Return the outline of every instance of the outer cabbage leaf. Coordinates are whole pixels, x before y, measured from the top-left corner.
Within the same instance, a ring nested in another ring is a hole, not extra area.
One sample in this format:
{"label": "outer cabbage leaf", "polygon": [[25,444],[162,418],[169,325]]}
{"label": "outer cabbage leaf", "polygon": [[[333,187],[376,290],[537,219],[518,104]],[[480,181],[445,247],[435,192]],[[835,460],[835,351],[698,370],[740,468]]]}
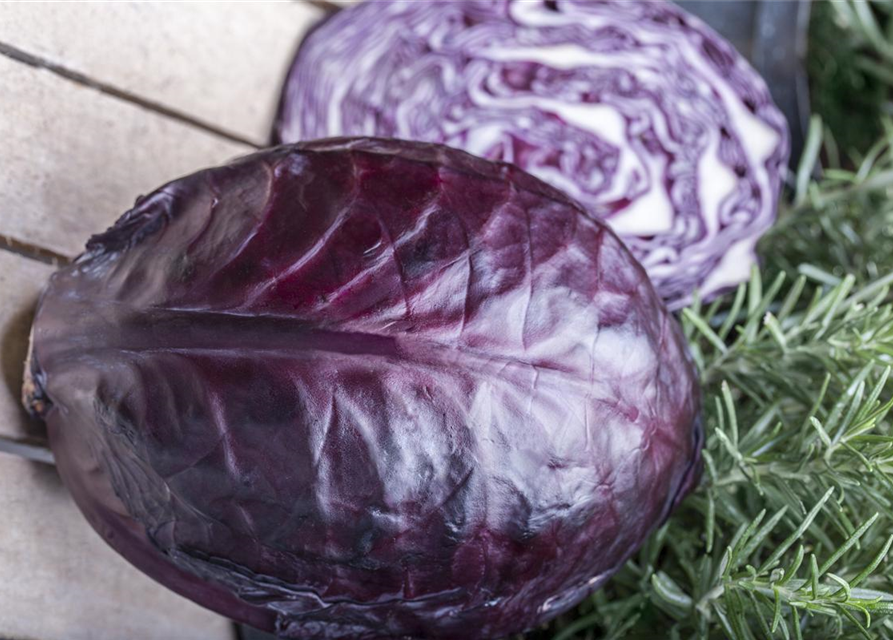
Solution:
{"label": "outer cabbage leaf", "polygon": [[113,548],[154,578],[207,607],[289,638],[494,638],[539,624],[565,610],[605,582],[696,480],[700,441],[697,381],[677,324],[664,308],[643,271],[613,233],[564,195],[522,171],[437,145],[368,139],[343,139],[280,147],[174,181],[141,200],[112,229],[90,241],[83,256],[54,275],[41,300],[33,328],[31,406],[44,415],[61,476],[91,523]]}
{"label": "outer cabbage leaf", "polygon": [[443,143],[488,158],[512,162],[575,197],[592,215],[608,222],[646,268],[658,291],[673,309],[684,305],[697,287],[704,298],[747,279],[758,238],[772,224],[788,152],[788,128],[762,80],[732,46],[694,16],[671,4],[657,1],[543,0],[482,0],[417,2],[376,0],[337,13],[305,38],[286,81],[274,137],[286,142],[338,135],[374,135]]}

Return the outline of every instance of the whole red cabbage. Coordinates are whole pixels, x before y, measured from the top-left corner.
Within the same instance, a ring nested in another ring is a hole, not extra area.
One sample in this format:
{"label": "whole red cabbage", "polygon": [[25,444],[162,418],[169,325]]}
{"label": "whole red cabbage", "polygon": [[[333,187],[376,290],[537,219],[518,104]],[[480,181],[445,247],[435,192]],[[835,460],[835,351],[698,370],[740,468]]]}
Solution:
{"label": "whole red cabbage", "polygon": [[696,287],[704,298],[748,278],[757,239],[772,224],[788,153],[787,126],[761,78],[730,45],[698,19],[671,4],[656,1],[542,0],[472,0],[428,1],[376,0],[341,11],[311,33],[302,44],[285,84],[275,136],[285,142],[339,135],[374,135],[444,143],[480,156],[512,162],[568,193],[617,232],[646,269],[659,292],[673,309],[687,303]]}
{"label": "whole red cabbage", "polygon": [[547,621],[604,583],[695,483],[699,455],[698,384],[678,326],[655,294],[644,272],[613,233],[561,193],[513,166],[486,161],[439,145],[368,139],[340,139],[276,148],[174,181],[142,199],[107,232],[91,239],[83,256],[51,277],[33,326],[31,407],[44,415],[60,473],[83,512],[108,543],[149,575],[199,603],[287,638],[497,638]]}

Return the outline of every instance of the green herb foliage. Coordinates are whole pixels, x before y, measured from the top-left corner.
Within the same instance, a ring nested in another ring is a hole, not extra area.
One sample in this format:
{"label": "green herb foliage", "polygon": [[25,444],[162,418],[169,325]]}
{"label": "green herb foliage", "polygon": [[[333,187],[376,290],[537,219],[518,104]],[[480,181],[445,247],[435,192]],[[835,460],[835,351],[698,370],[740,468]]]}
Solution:
{"label": "green herb foliage", "polygon": [[[790,197],[775,227],[761,243],[762,270],[754,269],[749,283],[706,306],[695,302],[680,318],[703,380],[706,434],[704,477],[700,486],[607,587],[530,638],[560,640],[583,639],[823,639],[893,638],[893,315],[893,123],[889,101],[872,92],[872,143],[845,127],[839,132],[814,116],[801,167],[791,178]],[[884,72],[893,68],[893,2],[850,2],[834,2],[836,28],[844,30],[851,48],[841,65],[885,60]],[[883,83],[888,97],[893,73]]]}
{"label": "green herb foliage", "polygon": [[812,16],[809,33],[809,55],[805,63],[810,77],[811,101],[813,108],[847,145],[846,151],[868,148],[880,134],[879,119],[887,105],[890,88],[893,84],[893,57],[886,43],[893,42],[891,35],[890,2],[873,2],[873,7],[863,2],[838,2],[814,2],[811,6]]}

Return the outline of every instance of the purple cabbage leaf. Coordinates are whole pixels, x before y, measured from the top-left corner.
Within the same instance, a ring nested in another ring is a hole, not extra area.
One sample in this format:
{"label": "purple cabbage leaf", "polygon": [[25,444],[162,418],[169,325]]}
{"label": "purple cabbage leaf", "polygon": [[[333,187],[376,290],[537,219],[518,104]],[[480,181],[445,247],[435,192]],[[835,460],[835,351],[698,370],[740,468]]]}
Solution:
{"label": "purple cabbage leaf", "polygon": [[437,145],[373,139],[334,139],[274,148],[176,180],[138,201],[110,230],[91,239],[84,255],[52,276],[34,320],[29,405],[45,419],[59,471],[81,510],[108,543],[145,573],[206,607],[288,638],[496,638],[537,626],[571,607],[613,574],[697,481],[701,437],[698,382],[678,324],[665,308],[642,269],[614,233],[557,190],[517,168]]}
{"label": "purple cabbage leaf", "polygon": [[788,128],[761,78],[729,44],[698,19],[672,4],[657,1],[547,0],[491,0],[427,1],[375,0],[340,11],[310,33],[301,46],[286,81],[274,137],[284,142],[344,135],[372,135],[443,143],[483,157],[514,163],[573,197],[597,218],[608,222],[646,269],[660,294],[674,310],[689,302],[696,288],[705,299],[748,278],[756,243],[773,221],[788,154]]}

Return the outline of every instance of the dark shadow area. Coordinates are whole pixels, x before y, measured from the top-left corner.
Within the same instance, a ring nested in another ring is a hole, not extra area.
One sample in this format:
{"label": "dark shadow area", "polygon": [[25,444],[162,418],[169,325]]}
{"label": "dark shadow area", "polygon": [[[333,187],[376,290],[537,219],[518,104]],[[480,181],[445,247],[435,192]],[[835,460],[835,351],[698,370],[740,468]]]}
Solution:
{"label": "dark shadow area", "polygon": [[277,640],[276,636],[265,632],[260,631],[246,625],[240,625],[238,629],[238,635],[237,633],[238,640]]}
{"label": "dark shadow area", "polygon": [[[47,435],[44,423],[29,416],[20,401],[24,375],[24,368],[28,350],[30,329],[35,311],[36,297],[17,311],[12,317],[0,339],[0,370],[5,388],[17,409],[16,414],[21,435],[31,441],[46,443]],[[43,491],[61,492],[65,490],[54,466],[37,462],[32,462],[32,476]]]}
{"label": "dark shadow area", "polygon": [[29,334],[35,311],[36,299],[15,313],[0,340],[0,368],[7,391],[18,407],[18,414],[23,434],[31,438],[47,439],[45,425],[41,421],[31,418],[27,412],[21,404],[22,387],[24,378],[24,368],[29,346]]}

